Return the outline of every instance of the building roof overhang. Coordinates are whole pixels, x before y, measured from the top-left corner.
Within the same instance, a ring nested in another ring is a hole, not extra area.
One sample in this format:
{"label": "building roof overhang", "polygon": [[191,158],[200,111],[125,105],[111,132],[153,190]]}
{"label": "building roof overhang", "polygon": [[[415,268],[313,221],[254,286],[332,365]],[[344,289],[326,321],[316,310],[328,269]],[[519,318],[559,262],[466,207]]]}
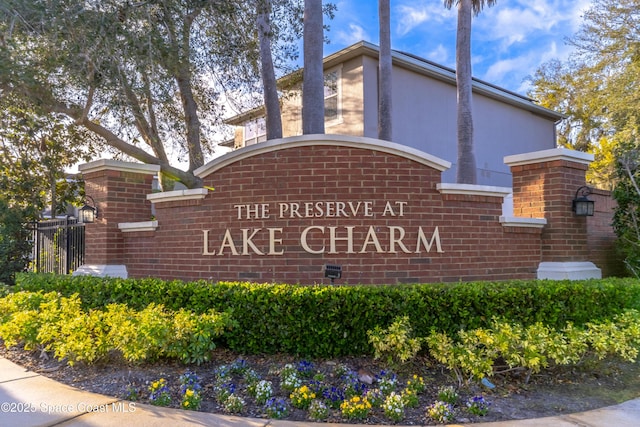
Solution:
{"label": "building roof overhang", "polygon": [[[472,86],[473,92],[527,111],[555,122],[564,119],[564,115],[536,104],[534,100],[526,96],[508,90],[473,77]],[[392,59],[394,66],[398,66],[428,77],[456,86],[456,74],[455,70],[417,56],[404,52],[392,50]],[[330,69],[340,64],[360,56],[366,56],[377,59],[379,54],[379,47],[369,42],[361,41],[325,57],[323,61],[324,69]],[[264,105],[225,120],[226,124],[239,125],[247,121],[264,116]],[[302,69],[299,69],[279,79],[277,84],[281,88],[290,87],[294,84],[301,81]]]}

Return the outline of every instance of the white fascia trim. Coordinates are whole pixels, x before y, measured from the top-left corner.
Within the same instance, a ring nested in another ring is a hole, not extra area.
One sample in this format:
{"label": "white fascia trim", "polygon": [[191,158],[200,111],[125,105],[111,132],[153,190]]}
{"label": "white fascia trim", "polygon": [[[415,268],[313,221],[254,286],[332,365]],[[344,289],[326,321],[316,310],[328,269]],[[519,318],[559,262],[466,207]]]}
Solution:
{"label": "white fascia trim", "polygon": [[153,231],[157,229],[158,225],[158,221],[147,221],[143,222],[137,222],[119,223],[118,228],[124,233],[130,232]]}
{"label": "white fascia trim", "polygon": [[204,199],[208,193],[208,189],[204,188],[198,188],[196,189],[178,190],[174,191],[154,193],[147,195],[147,199],[152,203],[158,203],[178,201]]}
{"label": "white fascia trim", "polygon": [[534,218],[514,217],[500,216],[499,221],[503,226],[508,227],[520,227],[539,228],[543,228],[547,224],[547,220],[544,218]]}
{"label": "white fascia trim", "polygon": [[467,184],[441,183],[436,186],[438,191],[442,194],[474,195],[479,196],[486,196],[503,198],[512,193],[512,189],[507,187],[488,186]]}
{"label": "white fascia trim", "polygon": [[563,147],[558,148],[508,156],[504,156],[504,163],[510,166],[515,166],[539,163],[557,160],[565,160],[588,165],[594,161],[594,156],[593,154],[567,149]]}
{"label": "white fascia trim", "polygon": [[161,170],[159,165],[146,164],[131,162],[126,162],[109,159],[101,159],[92,162],[79,165],[78,170],[84,173],[89,173],[107,170],[114,170],[126,172],[150,174],[155,175]]}
{"label": "white fascia trim", "polygon": [[292,148],[312,146],[333,146],[366,149],[382,152],[403,157],[433,168],[441,172],[450,168],[452,163],[429,154],[404,145],[372,138],[330,134],[312,134],[271,140],[238,149],[215,159],[194,171],[195,176],[203,178],[220,169],[241,160],[266,153]]}

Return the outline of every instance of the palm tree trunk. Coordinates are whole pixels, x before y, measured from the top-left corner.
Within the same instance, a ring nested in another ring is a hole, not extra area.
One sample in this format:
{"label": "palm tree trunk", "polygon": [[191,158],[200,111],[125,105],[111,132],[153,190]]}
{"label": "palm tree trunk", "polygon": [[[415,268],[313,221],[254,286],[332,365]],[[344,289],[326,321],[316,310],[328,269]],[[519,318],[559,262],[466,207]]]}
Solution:
{"label": "palm tree trunk", "polygon": [[473,4],[472,0],[460,0],[458,4],[458,16],[456,46],[456,61],[457,103],[457,141],[458,145],[457,168],[457,183],[476,184],[477,180],[476,173],[476,163],[474,154],[472,104],[472,79],[471,56],[471,25]]}
{"label": "palm tree trunk", "polygon": [[274,68],[271,49],[271,31],[270,22],[271,0],[258,0],[258,7],[257,22],[261,67],[261,72],[263,84],[263,93],[266,115],[266,131],[268,140],[282,138],[282,121]]}
{"label": "palm tree trunk", "polygon": [[379,90],[378,107],[378,139],[392,141],[392,62],[391,51],[390,28],[390,0],[379,0],[379,16],[380,38],[379,63],[379,77],[378,86]]}
{"label": "palm tree trunk", "polygon": [[303,104],[302,117],[303,134],[321,134],[325,133],[324,124],[324,90],[323,55],[323,19],[322,0],[304,0],[304,30],[303,39],[304,61],[302,104]]}

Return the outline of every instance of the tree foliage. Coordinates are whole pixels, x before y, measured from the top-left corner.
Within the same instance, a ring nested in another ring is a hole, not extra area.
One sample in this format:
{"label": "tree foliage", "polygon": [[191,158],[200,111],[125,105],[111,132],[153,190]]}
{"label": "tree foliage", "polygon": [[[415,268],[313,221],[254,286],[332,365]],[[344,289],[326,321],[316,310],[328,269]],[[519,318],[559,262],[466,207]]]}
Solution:
{"label": "tree foliage", "polygon": [[29,238],[29,234],[25,227],[28,217],[25,211],[21,208],[17,206],[12,206],[0,195],[0,284],[13,285],[15,280],[15,273],[25,271],[27,267],[29,259],[28,257],[30,248]]}
{"label": "tree foliage", "polygon": [[560,143],[571,148],[595,153],[595,160],[587,176],[591,183],[600,187],[614,189],[613,195],[617,202],[613,225],[618,237],[619,246],[629,271],[640,277],[640,96],[640,0],[621,0],[614,2],[603,0],[594,0],[591,7],[583,16],[583,23],[578,33],[569,41],[575,46],[575,53],[565,64],[557,61],[546,64],[538,70],[533,80],[532,97],[537,98],[544,106],[558,110],[568,116],[559,127]]}
{"label": "tree foliage", "polygon": [[[193,171],[204,164],[205,156],[214,150],[216,132],[220,131],[228,107],[233,107],[232,99],[252,102],[260,87],[259,58],[256,25],[257,1],[156,0],[133,2],[122,0],[50,0],[34,2],[27,0],[5,0],[0,5],[0,94],[21,99],[42,114],[60,113],[99,137],[117,152],[146,163],[160,165],[163,175],[182,182],[189,187],[196,187],[202,184]],[[299,34],[301,8],[298,0],[273,1],[271,30],[276,60],[275,67],[282,69],[297,54],[294,42]],[[171,162],[176,157],[188,163],[186,172]]]}
{"label": "tree foliage", "polygon": [[559,143],[570,148],[595,153],[596,161],[587,175],[591,183],[600,187],[611,188],[617,175],[613,173],[615,166],[613,149],[622,143],[625,148],[629,143],[636,140],[639,123],[640,99],[637,95],[640,91],[640,0],[621,0],[614,2],[603,0],[594,0],[591,7],[583,16],[583,23],[577,34],[569,41],[575,48],[575,53],[564,63],[556,60],[543,65],[532,78],[533,88],[529,94],[544,106],[561,112],[567,116],[558,127]]}
{"label": "tree foliage", "polygon": [[65,170],[79,162],[88,160],[92,152],[84,144],[91,140],[91,134],[82,128],[75,126],[69,126],[69,120],[55,114],[39,115],[33,111],[9,102],[3,102],[0,111],[0,196],[9,204],[24,210],[30,218],[36,219],[46,207],[50,207],[52,215],[64,213],[67,204],[77,201],[79,195],[78,180],[67,178]]}
{"label": "tree foliage", "polygon": [[615,149],[617,160],[616,164],[617,182],[613,194],[617,204],[613,220],[613,226],[618,238],[618,248],[624,257],[626,269],[636,277],[640,277],[640,148],[634,140],[620,143]]}

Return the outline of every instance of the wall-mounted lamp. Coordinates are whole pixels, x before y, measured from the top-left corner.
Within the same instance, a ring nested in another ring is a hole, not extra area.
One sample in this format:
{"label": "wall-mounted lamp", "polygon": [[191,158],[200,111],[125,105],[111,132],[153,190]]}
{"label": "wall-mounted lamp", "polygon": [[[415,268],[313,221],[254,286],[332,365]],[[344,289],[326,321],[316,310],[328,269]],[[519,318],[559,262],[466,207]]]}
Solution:
{"label": "wall-mounted lamp", "polygon": [[576,216],[594,216],[594,207],[595,201],[589,200],[587,196],[591,193],[591,189],[586,186],[581,186],[577,191],[574,199],[572,203],[572,209]]}
{"label": "wall-mounted lamp", "polygon": [[91,196],[85,196],[84,204],[79,210],[79,215],[81,223],[93,223],[98,216],[98,209],[96,204],[94,200]]}
{"label": "wall-mounted lamp", "polygon": [[325,264],[324,274],[325,278],[330,278],[331,280],[331,284],[334,285],[334,280],[337,279],[341,278],[342,268],[341,266],[337,265],[331,265],[327,264],[326,266]]}

